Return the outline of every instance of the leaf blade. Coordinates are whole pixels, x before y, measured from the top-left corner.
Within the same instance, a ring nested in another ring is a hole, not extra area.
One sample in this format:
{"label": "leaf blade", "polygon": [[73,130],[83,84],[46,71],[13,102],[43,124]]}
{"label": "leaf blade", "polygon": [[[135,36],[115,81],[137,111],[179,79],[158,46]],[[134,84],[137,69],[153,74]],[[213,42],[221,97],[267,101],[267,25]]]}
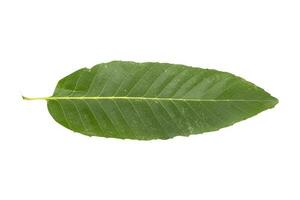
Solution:
{"label": "leaf blade", "polygon": [[[119,138],[148,140],[153,139],[167,139],[180,135],[184,136],[217,130],[253,116],[260,112],[273,107],[277,104],[278,100],[257,86],[241,78],[225,72],[163,63],[140,63],[117,61],[97,65],[90,69],[83,68],[67,76],[59,81],[53,95],[47,99],[49,112],[57,122],[70,129],[87,135]],[[71,101],[77,110],[77,118],[74,109],[68,108],[68,117],[64,116],[55,102]],[[80,129],[74,127],[81,123],[87,127]],[[97,102],[99,107],[94,106]]]}

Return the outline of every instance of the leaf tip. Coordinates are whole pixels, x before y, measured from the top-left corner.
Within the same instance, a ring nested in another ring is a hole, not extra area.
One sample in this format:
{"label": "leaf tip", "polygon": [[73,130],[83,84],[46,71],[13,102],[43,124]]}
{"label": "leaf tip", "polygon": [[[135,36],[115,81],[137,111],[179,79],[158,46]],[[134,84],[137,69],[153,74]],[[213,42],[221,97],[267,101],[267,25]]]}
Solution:
{"label": "leaf tip", "polygon": [[279,100],[275,97],[272,96],[272,100],[269,102],[271,103],[270,108],[272,108],[276,106],[279,102]]}
{"label": "leaf tip", "polygon": [[274,106],[278,104],[279,102],[279,98],[278,100],[275,96],[274,99]]}

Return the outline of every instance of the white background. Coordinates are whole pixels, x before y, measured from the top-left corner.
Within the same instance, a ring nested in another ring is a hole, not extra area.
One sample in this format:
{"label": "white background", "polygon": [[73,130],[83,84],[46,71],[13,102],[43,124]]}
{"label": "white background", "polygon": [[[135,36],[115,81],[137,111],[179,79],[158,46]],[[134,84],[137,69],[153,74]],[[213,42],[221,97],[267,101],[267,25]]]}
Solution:
{"label": "white background", "polygon": [[[197,1],[135,0],[82,1],[0,0],[0,66],[1,70],[0,137],[0,199],[6,200],[15,199],[45,200],[62,199],[198,199],[233,199],[281,199],[300,200],[300,163],[299,99],[300,7],[297,0],[217,0]],[[20,95],[33,96],[46,96],[51,95],[58,80],[81,67],[88,67],[111,60],[152,61],[175,63],[212,68],[237,74],[262,87],[281,101],[277,106],[252,118],[216,132],[188,137],[178,137],[170,140],[142,141],[124,140],[89,137],[71,132],[55,122],[49,115],[45,101],[23,101]]]}

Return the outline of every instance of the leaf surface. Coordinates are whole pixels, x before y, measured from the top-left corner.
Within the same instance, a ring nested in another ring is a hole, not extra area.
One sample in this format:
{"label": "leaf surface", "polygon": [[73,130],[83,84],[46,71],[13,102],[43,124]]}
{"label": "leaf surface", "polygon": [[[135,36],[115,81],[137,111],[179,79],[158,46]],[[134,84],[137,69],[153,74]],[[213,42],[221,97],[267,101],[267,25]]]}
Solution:
{"label": "leaf surface", "polygon": [[279,101],[260,88],[245,80],[229,73],[213,70],[189,67],[182,65],[159,63],[141,63],[117,61],[99,64],[89,69],[83,68],[67,76],[59,81],[53,95],[47,98],[48,109],[53,118],[63,126],[76,132],[91,136],[96,136],[143,140],[172,138],[176,136],[185,136],[218,130],[255,115],[276,105]]}

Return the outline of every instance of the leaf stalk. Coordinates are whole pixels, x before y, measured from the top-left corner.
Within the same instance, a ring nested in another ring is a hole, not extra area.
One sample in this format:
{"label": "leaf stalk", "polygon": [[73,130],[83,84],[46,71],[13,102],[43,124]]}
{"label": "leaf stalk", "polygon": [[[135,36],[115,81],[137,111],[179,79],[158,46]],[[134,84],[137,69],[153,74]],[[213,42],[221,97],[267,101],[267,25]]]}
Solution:
{"label": "leaf stalk", "polygon": [[22,96],[22,99],[25,100],[46,100],[50,98],[48,97],[30,97]]}

